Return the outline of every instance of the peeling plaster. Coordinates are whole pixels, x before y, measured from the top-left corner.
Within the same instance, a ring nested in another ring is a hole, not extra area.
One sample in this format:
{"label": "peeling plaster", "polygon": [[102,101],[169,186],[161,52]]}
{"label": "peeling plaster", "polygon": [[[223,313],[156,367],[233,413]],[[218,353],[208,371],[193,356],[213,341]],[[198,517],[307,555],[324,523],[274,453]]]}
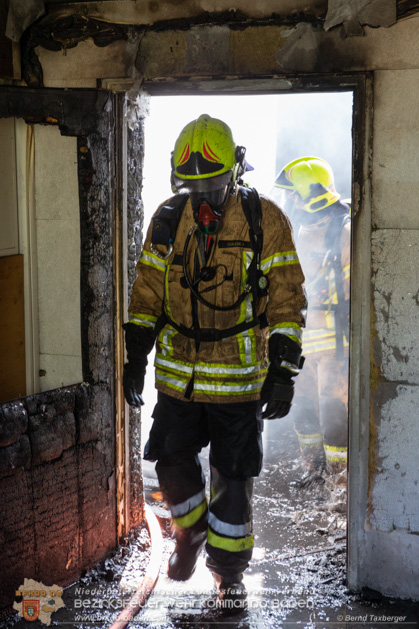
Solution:
{"label": "peeling plaster", "polygon": [[277,52],[275,56],[276,60],[283,70],[287,71],[314,72],[341,72],[354,67],[362,67],[365,63],[365,54],[363,49],[343,43],[341,38],[337,37],[335,32],[324,32],[322,26],[301,22],[294,28],[283,32],[281,36],[286,38],[286,42]]}
{"label": "peeling plaster", "polygon": [[[382,531],[401,529],[411,532],[419,533],[419,506],[417,498],[419,486],[419,469],[417,463],[417,445],[419,441],[419,423],[417,419],[417,410],[419,403],[419,387],[403,386],[397,386],[394,392],[394,385],[390,384],[392,399],[388,399],[380,408],[380,426],[377,441],[377,471],[371,497],[371,509],[369,517],[369,523],[371,528]],[[381,385],[385,393],[387,385]]]}
{"label": "peeling plaster", "polygon": [[376,336],[374,340],[375,351],[380,358],[382,378],[391,382],[409,384],[419,384],[419,373],[417,367],[419,360],[419,346],[417,342],[417,331],[419,327],[419,311],[417,306],[419,277],[417,262],[419,255],[419,230],[379,230],[372,233],[373,289],[373,303],[375,314],[375,324]]}
{"label": "peeling plaster", "polygon": [[328,10],[324,26],[326,31],[342,23],[345,35],[350,36],[356,35],[361,36],[363,35],[362,25],[368,25],[374,27],[382,26],[387,27],[393,24],[397,21],[397,8],[395,0],[329,0],[328,5]]}

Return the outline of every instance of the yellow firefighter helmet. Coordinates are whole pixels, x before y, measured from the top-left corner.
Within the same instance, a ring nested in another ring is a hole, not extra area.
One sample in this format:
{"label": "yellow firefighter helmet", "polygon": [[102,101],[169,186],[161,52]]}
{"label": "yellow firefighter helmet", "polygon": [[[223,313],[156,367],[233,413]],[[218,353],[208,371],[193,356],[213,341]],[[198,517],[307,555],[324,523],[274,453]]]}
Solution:
{"label": "yellow firefighter helmet", "polygon": [[275,180],[274,187],[298,193],[303,202],[304,210],[310,213],[314,213],[327,207],[338,201],[340,196],[336,191],[335,186],[333,172],[329,164],[323,159],[316,157],[301,157],[287,164],[281,171]]}

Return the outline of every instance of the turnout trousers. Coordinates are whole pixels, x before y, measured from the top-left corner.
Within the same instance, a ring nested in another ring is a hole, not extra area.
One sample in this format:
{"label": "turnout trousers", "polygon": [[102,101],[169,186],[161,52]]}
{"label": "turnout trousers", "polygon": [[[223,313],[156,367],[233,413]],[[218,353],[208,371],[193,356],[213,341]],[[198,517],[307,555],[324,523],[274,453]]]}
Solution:
{"label": "turnout trousers", "polygon": [[308,354],[302,371],[296,381],[292,415],[302,455],[303,461],[308,469],[317,468],[324,460],[330,472],[342,470],[347,464],[348,423],[347,399],[348,395],[348,350],[346,346],[342,360],[336,360],[335,349]]}
{"label": "turnout trousers", "polygon": [[[207,565],[211,572],[233,580],[246,569],[251,558],[254,544],[252,525],[252,505],[253,477],[258,476],[262,466],[262,426],[260,401],[240,403],[207,403],[178,400],[159,391],[158,400],[153,413],[153,422],[144,454],[145,460],[156,461],[156,471],[163,496],[171,512],[175,536],[189,534],[193,540],[195,531],[207,530],[206,543]],[[205,478],[197,453],[210,443],[210,497],[208,502],[206,495]]]}

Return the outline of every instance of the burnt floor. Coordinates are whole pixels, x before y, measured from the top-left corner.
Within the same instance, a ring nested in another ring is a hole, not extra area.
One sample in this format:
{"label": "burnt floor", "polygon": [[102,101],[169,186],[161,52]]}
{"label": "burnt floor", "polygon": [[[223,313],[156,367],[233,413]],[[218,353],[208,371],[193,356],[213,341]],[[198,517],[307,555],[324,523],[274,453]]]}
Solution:
{"label": "burnt floor", "polygon": [[[205,565],[204,554],[199,560],[196,572],[187,583],[177,583],[169,580],[165,575],[168,558],[175,544],[170,534],[169,514],[161,498],[153,465],[146,463],[144,469],[146,498],[160,522],[164,535],[164,553],[158,582],[146,606],[129,626],[139,629],[150,627],[157,629],[200,628],[259,629],[266,628],[303,629],[341,629],[346,628],[391,629],[395,628],[416,629],[419,625],[418,604],[384,598],[371,591],[356,596],[347,591],[345,584],[346,552],[346,515],[329,509],[326,491],[319,489],[315,491],[298,489],[298,481],[302,476],[297,443],[290,418],[265,423],[264,441],[265,457],[263,473],[255,481],[254,508],[255,549],[252,563],[245,576],[250,609],[244,614],[221,621],[201,614],[201,603],[212,593],[212,579]],[[132,540],[76,584],[64,592],[63,599],[66,607],[53,614],[51,626],[84,629],[92,627],[108,627],[117,616],[139,582],[147,564],[148,554],[146,533],[142,530],[137,540]],[[0,623],[0,627],[45,627],[40,621],[30,622],[9,618],[9,622]],[[204,455],[202,461],[208,475],[208,466]]]}

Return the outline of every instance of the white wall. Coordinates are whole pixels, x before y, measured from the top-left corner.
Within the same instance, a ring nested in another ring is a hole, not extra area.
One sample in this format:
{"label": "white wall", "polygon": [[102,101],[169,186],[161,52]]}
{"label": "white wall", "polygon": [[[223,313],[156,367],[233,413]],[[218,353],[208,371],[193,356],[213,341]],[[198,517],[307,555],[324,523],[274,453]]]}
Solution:
{"label": "white wall", "polygon": [[418,499],[419,479],[418,451],[419,437],[418,409],[419,405],[419,349],[417,339],[419,324],[419,214],[418,209],[419,187],[419,101],[418,97],[419,69],[379,71],[375,73],[372,188],[372,356],[371,407],[370,480],[367,514],[363,539],[364,546],[360,572],[363,584],[389,595],[419,600],[419,503]]}
{"label": "white wall", "polygon": [[35,125],[35,194],[36,216],[36,254],[38,275],[40,390],[44,391],[80,382],[82,378],[80,325],[80,227],[77,172],[77,138],[61,136],[58,127]]}

